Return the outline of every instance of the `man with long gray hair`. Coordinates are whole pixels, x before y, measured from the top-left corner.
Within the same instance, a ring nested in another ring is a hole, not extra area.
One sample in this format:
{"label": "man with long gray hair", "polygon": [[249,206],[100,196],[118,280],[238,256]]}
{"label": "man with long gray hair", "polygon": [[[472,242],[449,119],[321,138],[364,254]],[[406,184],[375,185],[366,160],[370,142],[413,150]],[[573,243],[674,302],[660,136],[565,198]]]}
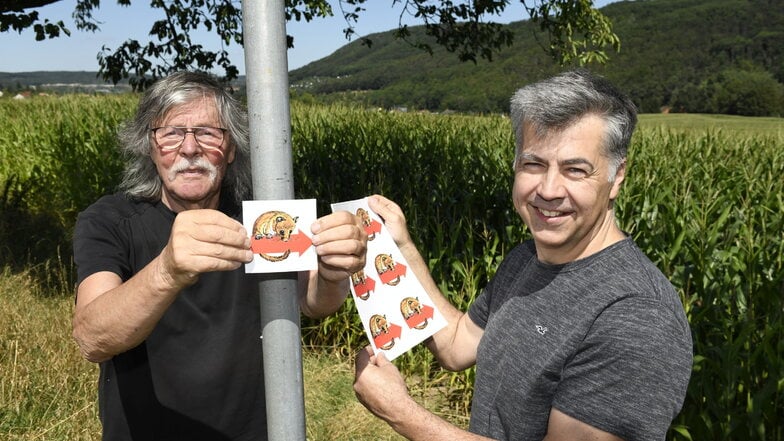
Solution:
{"label": "man with long gray hair", "polygon": [[399,371],[382,355],[367,348],[357,356],[354,390],[363,405],[410,440],[663,440],[684,399],[692,366],[691,334],[681,301],[668,280],[617,225],[613,206],[627,173],[626,156],[636,122],[636,107],[609,82],[584,70],[575,70],[518,89],[511,101],[511,118],[516,140],[512,203],[534,238],[517,246],[507,255],[492,279],[465,314],[457,309],[442,295],[407,232],[404,214],[395,203],[378,195],[370,199],[370,206],[383,218],[409,264],[449,323],[426,343],[444,368],[459,371],[477,364],[469,431],[465,431],[431,414],[410,397]]}
{"label": "man with long gray hair", "polygon": [[[240,103],[211,75],[193,72],[178,72],[156,82],[141,98],[135,117],[120,132],[121,149],[127,162],[119,193],[103,197],[79,215],[74,234],[74,255],[78,270],[78,285],[72,333],[86,359],[100,364],[99,407],[104,440],[266,440],[265,398],[261,354],[258,279],[244,273],[243,264],[252,261],[249,235],[239,220],[241,201],[251,197],[251,182],[247,117]],[[299,296],[301,311],[314,318],[330,314],[341,306],[348,291],[348,276],[364,266],[367,237],[357,217],[347,212],[339,212],[318,219],[311,227],[319,270],[300,273]]]}

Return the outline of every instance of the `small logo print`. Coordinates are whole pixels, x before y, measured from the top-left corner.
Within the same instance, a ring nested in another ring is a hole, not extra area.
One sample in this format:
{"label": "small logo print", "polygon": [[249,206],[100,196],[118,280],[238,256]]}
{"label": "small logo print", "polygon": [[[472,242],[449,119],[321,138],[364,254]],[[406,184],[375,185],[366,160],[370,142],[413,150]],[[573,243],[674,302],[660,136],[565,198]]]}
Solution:
{"label": "small logo print", "polygon": [[548,328],[540,325],[536,325],[536,328],[539,334],[544,335],[548,330]]}

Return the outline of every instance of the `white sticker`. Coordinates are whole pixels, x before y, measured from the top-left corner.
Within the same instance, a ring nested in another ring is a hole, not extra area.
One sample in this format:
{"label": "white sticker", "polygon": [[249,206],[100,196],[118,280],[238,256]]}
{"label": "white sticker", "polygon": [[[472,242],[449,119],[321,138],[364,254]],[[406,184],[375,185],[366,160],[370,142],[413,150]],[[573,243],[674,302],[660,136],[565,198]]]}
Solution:
{"label": "white sticker", "polygon": [[312,244],[310,227],[316,219],[316,199],[304,200],[281,200],[243,201],[243,223],[250,236],[254,260],[244,266],[246,273],[288,272],[317,269],[318,264],[316,252]]}

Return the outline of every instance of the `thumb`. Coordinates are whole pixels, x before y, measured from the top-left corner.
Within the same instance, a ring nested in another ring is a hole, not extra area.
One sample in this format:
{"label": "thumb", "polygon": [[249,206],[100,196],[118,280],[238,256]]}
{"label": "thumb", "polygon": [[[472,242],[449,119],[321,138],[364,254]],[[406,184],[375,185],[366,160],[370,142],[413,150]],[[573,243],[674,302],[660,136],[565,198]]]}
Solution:
{"label": "thumb", "polygon": [[381,352],[375,356],[375,364],[380,367],[383,367],[392,363],[388,360],[383,352]]}

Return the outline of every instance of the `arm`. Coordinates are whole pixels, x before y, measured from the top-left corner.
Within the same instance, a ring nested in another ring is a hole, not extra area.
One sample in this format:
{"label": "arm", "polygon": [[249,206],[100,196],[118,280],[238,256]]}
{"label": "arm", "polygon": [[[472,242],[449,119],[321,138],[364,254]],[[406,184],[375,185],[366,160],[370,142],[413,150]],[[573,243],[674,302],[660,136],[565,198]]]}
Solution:
{"label": "arm", "polygon": [[112,272],[98,272],[87,277],[78,287],[76,304],[73,317],[73,335],[84,357],[92,362],[101,362],[138,345],[146,338],[182,289],[195,283],[201,273],[211,271],[227,271],[235,269],[252,259],[248,235],[242,225],[222,213],[212,210],[188,210],[179,214],[175,220],[169,241],[160,254],[139,272],[125,282]]}
{"label": "arm", "polygon": [[427,346],[437,358],[442,367],[452,370],[461,370],[471,366],[475,363],[478,344],[484,331],[472,321],[467,314],[455,308],[441,292],[432,277],[424,260],[411,239],[407,229],[405,218],[399,206],[390,200],[382,196],[375,195],[370,197],[369,202],[370,208],[384,219],[386,226],[412,270],[438,309],[444,316],[448,325],[437,333],[427,342]]}
{"label": "arm", "polygon": [[300,273],[300,308],[307,317],[319,318],[333,313],[342,306],[349,291],[349,279],[351,274],[363,268],[365,264],[367,241],[367,236],[357,216],[345,211],[340,211],[318,219],[311,227],[313,235],[312,241],[318,256],[318,270]]}
{"label": "arm", "polygon": [[548,424],[547,433],[543,441],[623,441],[622,439],[610,433],[606,432],[565,414],[554,408],[551,408]]}
{"label": "arm", "polygon": [[388,423],[395,431],[410,440],[445,441],[477,441],[490,439],[466,431],[453,425],[432,413],[414,401],[408,393],[404,380],[396,367],[381,354],[375,356],[369,345],[357,355],[356,362],[356,375],[354,385],[355,392],[360,402],[376,416]]}
{"label": "arm", "polygon": [[[445,421],[417,403],[409,395],[404,380],[395,366],[385,358],[383,354],[373,355],[372,349],[368,346],[358,354],[356,361],[356,375],[354,385],[355,393],[362,404],[376,416],[390,425],[395,431],[409,440],[446,441],[477,441],[490,439],[464,430]],[[623,441],[621,438],[592,426],[552,408],[550,412],[547,433],[543,441]]]}

